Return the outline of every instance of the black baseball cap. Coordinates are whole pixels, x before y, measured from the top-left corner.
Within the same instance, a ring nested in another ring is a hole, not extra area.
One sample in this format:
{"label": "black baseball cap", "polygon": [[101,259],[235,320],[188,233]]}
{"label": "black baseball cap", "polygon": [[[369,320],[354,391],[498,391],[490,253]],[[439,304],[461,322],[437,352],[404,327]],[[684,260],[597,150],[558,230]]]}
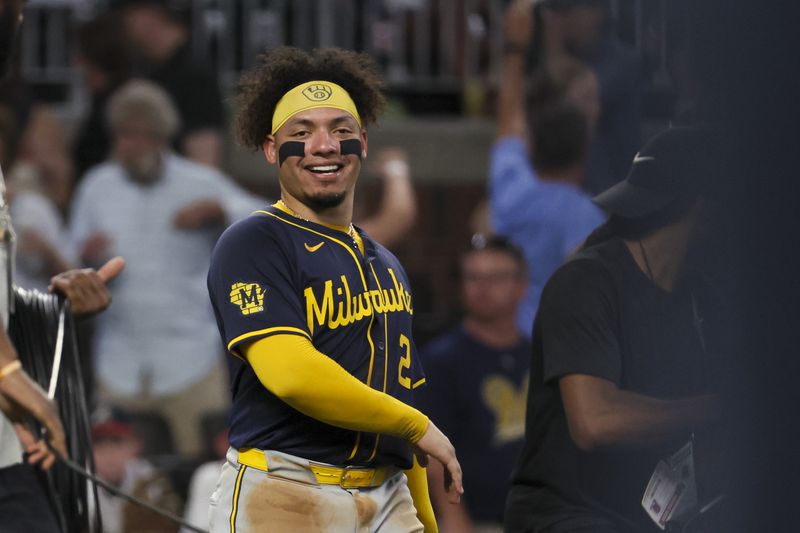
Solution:
{"label": "black baseball cap", "polygon": [[636,219],[657,213],[679,203],[689,202],[697,198],[707,190],[714,172],[713,155],[709,129],[695,127],[675,127],[659,132],[634,158],[629,173],[625,179],[593,198],[593,202],[607,212],[628,219]]}

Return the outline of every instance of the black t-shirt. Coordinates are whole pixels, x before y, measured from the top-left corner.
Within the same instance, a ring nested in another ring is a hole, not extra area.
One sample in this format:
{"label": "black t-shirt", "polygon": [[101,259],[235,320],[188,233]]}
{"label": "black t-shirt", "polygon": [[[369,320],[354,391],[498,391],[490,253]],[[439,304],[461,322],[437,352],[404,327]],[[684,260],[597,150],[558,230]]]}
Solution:
{"label": "black t-shirt", "polygon": [[120,84],[114,84],[111,88],[93,95],[90,110],[80,127],[74,145],[73,155],[76,167],[75,186],[81,181],[87,171],[93,167],[105,161],[109,156],[111,148],[111,136],[107,126],[107,122],[105,114],[108,101],[112,94],[119,88]]}
{"label": "black t-shirt", "polygon": [[176,141],[176,146],[181,150],[184,138],[190,132],[203,129],[222,129],[224,125],[224,114],[222,98],[215,73],[210,69],[192,59],[189,48],[183,47],[178,49],[170,59],[151,73],[151,79],[163,87],[170,95],[179,112],[181,120],[181,130]]}
{"label": "black t-shirt", "polygon": [[525,408],[528,388],[530,357],[530,342],[523,337],[516,344],[503,349],[496,349],[485,345],[468,334],[461,325],[431,341],[420,354],[426,375],[428,385],[421,390],[419,407],[450,439],[457,451],[467,489],[464,495],[464,501],[472,519],[479,522],[502,522],[506,495],[510,485],[510,476],[523,444]]}
{"label": "black t-shirt", "polygon": [[652,448],[584,452],[578,449],[570,437],[558,387],[558,378],[570,374],[584,374],[606,379],[629,391],[664,399],[686,397],[707,392],[708,362],[695,312],[695,298],[690,289],[680,286],[670,293],[656,286],[638,267],[622,240],[613,239],[583,251],[559,269],[545,287],[534,328],[531,385],[526,418],[526,442],[514,478],[514,492],[531,494],[526,505],[513,504],[520,498],[510,497],[508,511],[509,531],[536,530],[566,519],[578,519],[584,524],[613,522],[620,525],[620,531],[659,531],[641,507],[641,500],[648,481],[659,460],[672,454],[688,441],[690,434],[676,435],[671,441]]}

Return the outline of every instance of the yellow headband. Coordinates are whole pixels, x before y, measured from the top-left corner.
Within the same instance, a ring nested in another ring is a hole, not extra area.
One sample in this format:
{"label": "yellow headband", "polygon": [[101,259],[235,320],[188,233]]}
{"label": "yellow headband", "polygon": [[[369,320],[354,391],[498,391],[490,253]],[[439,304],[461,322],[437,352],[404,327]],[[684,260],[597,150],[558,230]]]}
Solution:
{"label": "yellow headband", "polygon": [[302,111],[315,108],[333,108],[340,109],[349,113],[354,117],[360,128],[361,120],[355,105],[347,91],[337,84],[326,81],[310,81],[297,86],[287,92],[278,102],[273,113],[271,133],[274,135],[291,117]]}

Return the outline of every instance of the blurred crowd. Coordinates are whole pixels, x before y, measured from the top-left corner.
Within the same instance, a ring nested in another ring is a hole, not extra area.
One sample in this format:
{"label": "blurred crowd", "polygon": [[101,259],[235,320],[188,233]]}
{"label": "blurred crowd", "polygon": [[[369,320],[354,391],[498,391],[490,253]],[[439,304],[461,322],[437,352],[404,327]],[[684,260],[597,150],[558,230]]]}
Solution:
{"label": "blurred crowd", "polygon": [[[0,156],[18,240],[16,284],[46,291],[53,275],[77,266],[97,267],[117,254],[127,259],[126,271],[111,285],[114,301],[110,309],[84,328],[92,384],[90,402],[97,412],[93,434],[98,474],[111,483],[171,510],[202,526],[207,502],[226,446],[225,419],[229,399],[227,370],[208,300],[205,278],[211,249],[226,225],[276,201],[252,194],[226,173],[222,165],[226,134],[225,96],[214,73],[190,53],[188,26],[161,2],[129,1],[82,24],[74,31],[74,57],[91,102],[72,138],[47,106],[33,100],[22,79],[6,81],[0,89]],[[462,506],[443,506],[444,494],[432,494],[443,531],[500,531],[508,477],[522,446],[532,327],[544,283],[606,217],[590,198],[623,179],[642,142],[642,58],[617,36],[606,0],[547,0],[538,2],[532,17],[520,16],[520,1],[508,7],[496,110],[496,135],[488,164],[485,199],[469,219],[477,234],[452,261],[459,273],[462,319],[422,348],[430,382],[425,402],[460,454],[469,491]],[[355,222],[391,249],[412,238],[418,208],[413,181],[413,163],[400,147],[370,154],[371,173],[382,177],[378,208]],[[178,526],[154,525],[135,510],[104,493],[100,500],[107,531],[174,531]],[[691,83],[684,77],[682,50],[677,47],[670,66],[681,91],[676,115],[691,117]]]}

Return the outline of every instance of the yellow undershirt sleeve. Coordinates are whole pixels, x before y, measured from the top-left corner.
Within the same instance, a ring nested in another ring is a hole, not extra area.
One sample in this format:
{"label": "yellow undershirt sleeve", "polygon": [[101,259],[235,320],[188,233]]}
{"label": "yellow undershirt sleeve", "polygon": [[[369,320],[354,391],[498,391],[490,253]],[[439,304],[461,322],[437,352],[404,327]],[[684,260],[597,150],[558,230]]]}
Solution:
{"label": "yellow undershirt sleeve", "polygon": [[408,481],[408,486],[417,512],[417,516],[424,526],[424,533],[438,533],[438,528],[429,494],[426,470],[418,462],[415,455],[412,469],[405,471]]}
{"label": "yellow undershirt sleeve", "polygon": [[331,425],[351,430],[392,435],[415,443],[423,437],[428,428],[429,420],[424,414],[389,395],[371,388],[359,380],[326,355],[316,350],[308,339],[299,335],[279,334],[257,340],[244,348],[244,355],[265,387],[293,408],[311,417]]}

